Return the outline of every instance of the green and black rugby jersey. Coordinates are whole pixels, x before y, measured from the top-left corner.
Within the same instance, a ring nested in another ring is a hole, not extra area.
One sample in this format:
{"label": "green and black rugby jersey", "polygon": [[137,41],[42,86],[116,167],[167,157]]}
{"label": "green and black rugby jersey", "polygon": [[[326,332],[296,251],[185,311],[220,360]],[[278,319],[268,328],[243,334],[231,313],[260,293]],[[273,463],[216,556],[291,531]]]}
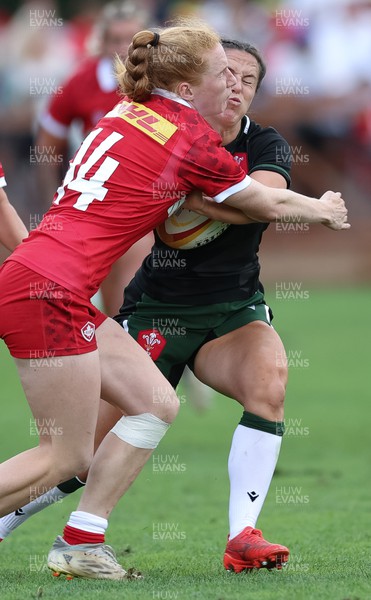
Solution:
{"label": "green and black rugby jersey", "polygon": [[[251,296],[259,289],[263,289],[259,279],[260,268],[258,254],[261,238],[268,225],[263,223],[243,225],[228,225],[219,236],[199,247],[185,250],[171,248],[163,243],[156,232],[154,246],[135,276],[134,288],[158,300],[183,304],[206,304],[243,299]],[[239,136],[225,147],[246,171],[249,175],[260,170],[277,172],[285,178],[289,187],[290,181],[291,153],[289,143],[272,127],[264,128],[244,116]]]}

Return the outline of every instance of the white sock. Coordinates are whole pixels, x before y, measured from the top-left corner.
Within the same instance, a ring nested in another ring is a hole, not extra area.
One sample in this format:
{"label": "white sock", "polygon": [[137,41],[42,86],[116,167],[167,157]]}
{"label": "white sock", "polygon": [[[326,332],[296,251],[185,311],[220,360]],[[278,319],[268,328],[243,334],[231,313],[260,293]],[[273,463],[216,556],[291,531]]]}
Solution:
{"label": "white sock", "polygon": [[230,499],[229,506],[230,540],[248,526],[255,527],[256,523],[268,491],[278,458],[282,440],[282,436],[269,433],[238,424],[233,437],[228,462],[228,467],[230,482]]}
{"label": "white sock", "polygon": [[57,486],[42,495],[21,508],[5,516],[0,519],[0,538],[4,539],[15,529],[27,520],[31,516],[37,513],[51,505],[61,500],[69,494],[61,491]]}
{"label": "white sock", "polygon": [[100,534],[104,535],[106,530],[108,526],[108,520],[102,517],[97,516],[93,514],[82,511],[76,511],[72,512],[68,521],[67,525],[78,529],[92,533]]}

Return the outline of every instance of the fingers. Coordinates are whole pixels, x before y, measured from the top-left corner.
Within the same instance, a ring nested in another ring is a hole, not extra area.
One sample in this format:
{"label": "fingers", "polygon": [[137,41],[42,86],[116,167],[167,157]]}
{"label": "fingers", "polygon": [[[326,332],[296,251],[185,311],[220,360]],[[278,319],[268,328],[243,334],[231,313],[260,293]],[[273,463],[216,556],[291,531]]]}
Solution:
{"label": "fingers", "polygon": [[351,226],[347,221],[345,216],[345,219],[339,218],[335,219],[332,221],[326,224],[327,227],[331,229],[336,231],[345,230],[349,229]]}
{"label": "fingers", "polygon": [[330,209],[332,216],[329,221],[327,226],[334,230],[346,230],[350,228],[350,225],[347,221],[348,210],[347,210],[344,199],[342,197],[340,192],[327,191],[322,197],[327,204]]}

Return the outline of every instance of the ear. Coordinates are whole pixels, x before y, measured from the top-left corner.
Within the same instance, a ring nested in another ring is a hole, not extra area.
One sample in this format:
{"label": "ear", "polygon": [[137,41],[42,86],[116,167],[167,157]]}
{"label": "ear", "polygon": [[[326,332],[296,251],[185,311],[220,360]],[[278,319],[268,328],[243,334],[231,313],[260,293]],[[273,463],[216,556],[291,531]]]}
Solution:
{"label": "ear", "polygon": [[194,98],[194,94],[193,90],[191,86],[188,82],[182,82],[177,85],[176,93],[182,98],[187,101],[192,101]]}

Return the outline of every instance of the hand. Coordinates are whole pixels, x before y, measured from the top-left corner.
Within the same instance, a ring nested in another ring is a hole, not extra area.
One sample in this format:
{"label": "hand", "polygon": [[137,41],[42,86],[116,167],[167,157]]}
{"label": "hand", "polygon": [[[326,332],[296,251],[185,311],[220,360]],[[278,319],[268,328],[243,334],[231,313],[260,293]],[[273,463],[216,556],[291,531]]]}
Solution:
{"label": "hand", "polygon": [[186,200],[183,204],[181,208],[191,210],[198,213],[203,215],[204,213],[203,209],[204,205],[203,193],[199,190],[194,190],[186,196]]}
{"label": "hand", "polygon": [[253,220],[248,217],[241,211],[223,203],[219,204],[212,200],[213,199],[203,194],[199,190],[195,190],[186,196],[186,200],[181,207],[193,211],[212,220],[218,221],[230,224],[246,224],[254,222]]}
{"label": "hand", "polygon": [[328,227],[334,230],[342,230],[349,229],[351,225],[347,221],[347,216],[348,212],[344,201],[341,196],[340,192],[327,191],[326,193],[321,196],[320,201],[325,203],[329,211],[329,216],[328,220],[324,221],[323,224]]}

